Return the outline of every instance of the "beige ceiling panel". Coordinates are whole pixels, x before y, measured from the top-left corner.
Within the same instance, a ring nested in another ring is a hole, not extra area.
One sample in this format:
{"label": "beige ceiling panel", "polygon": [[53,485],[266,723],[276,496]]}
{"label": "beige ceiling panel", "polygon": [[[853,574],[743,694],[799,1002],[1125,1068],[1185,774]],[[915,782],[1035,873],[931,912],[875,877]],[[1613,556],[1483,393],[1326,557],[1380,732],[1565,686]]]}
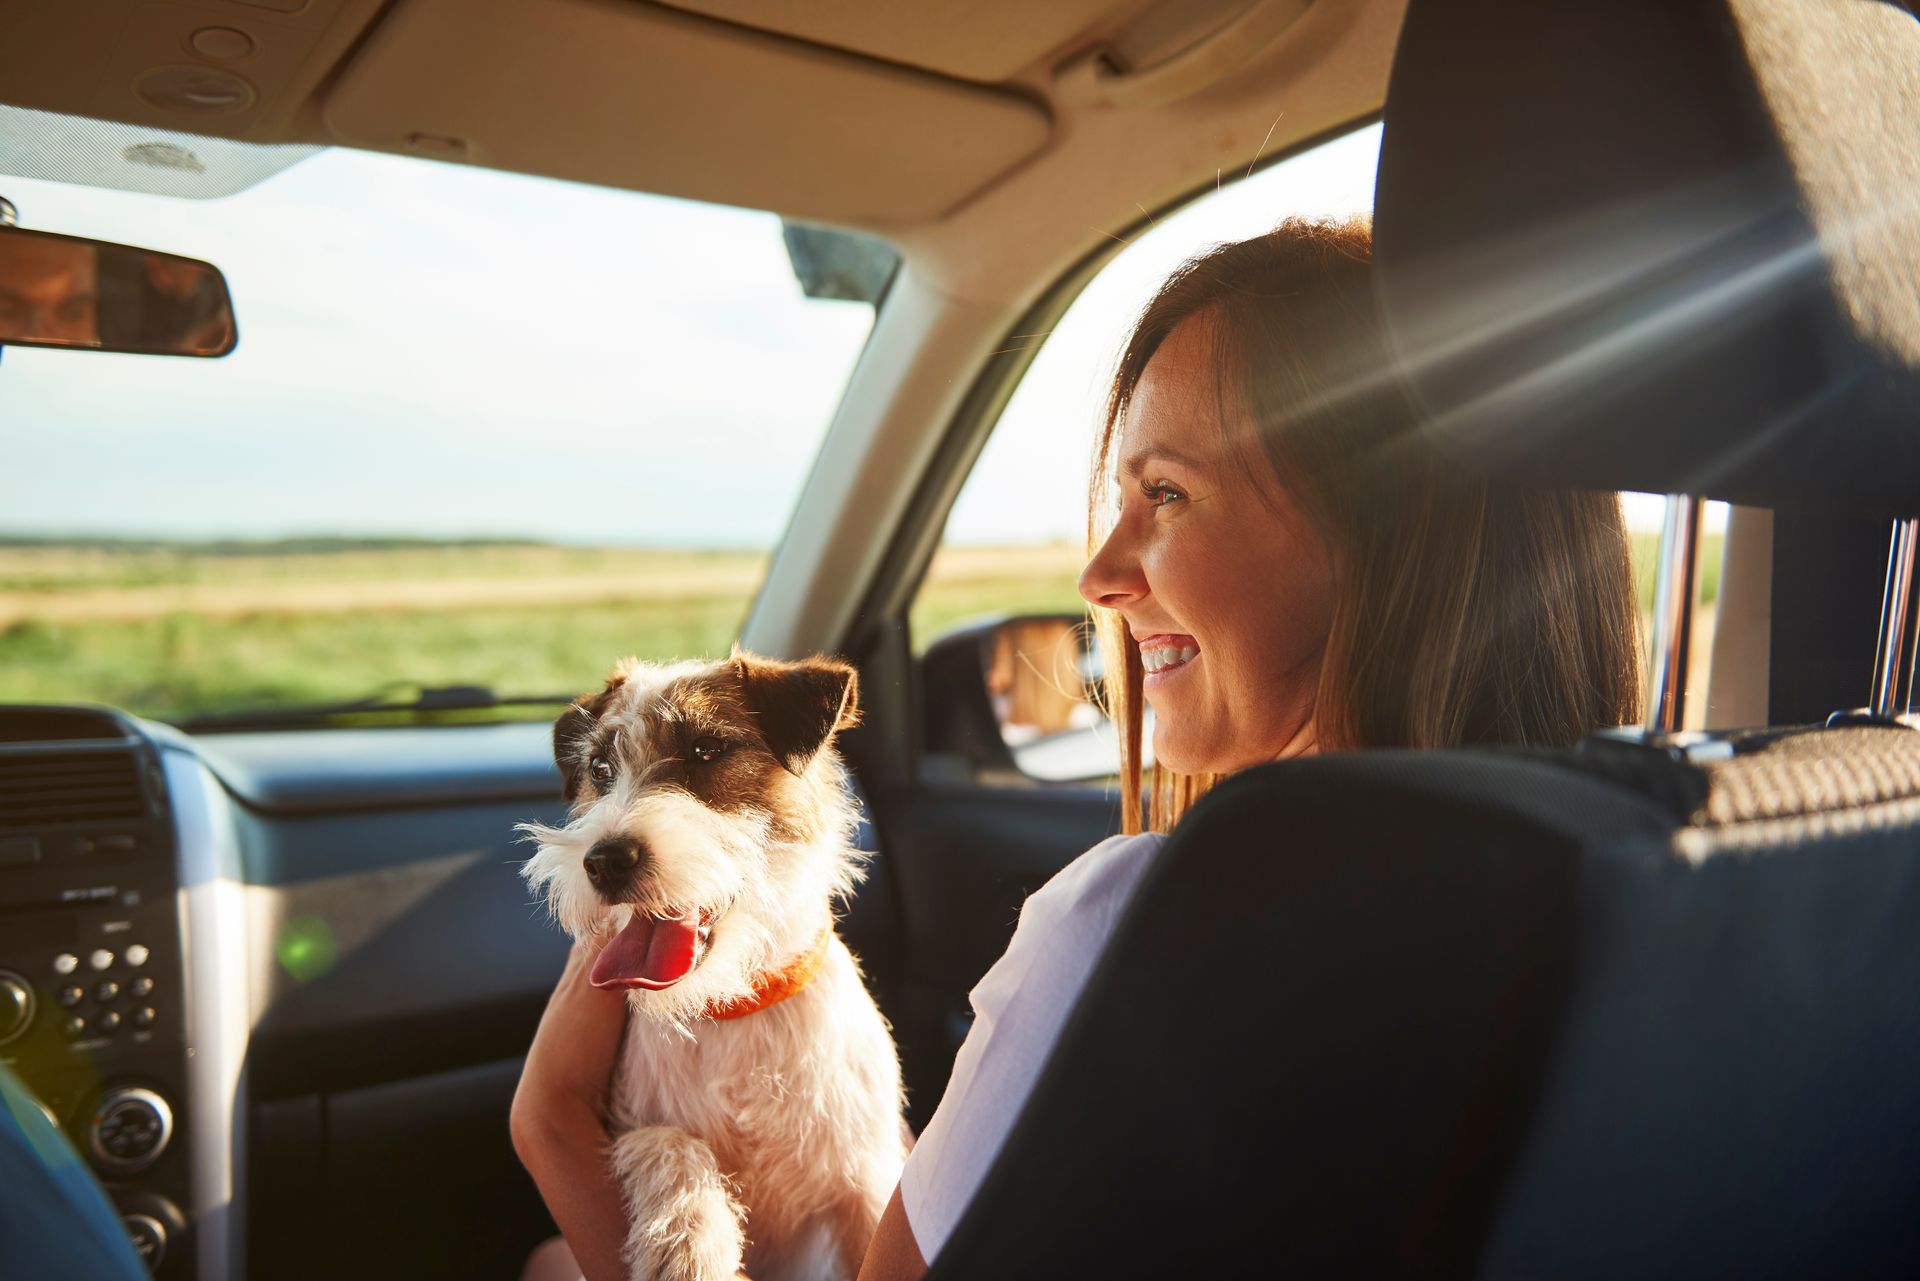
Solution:
{"label": "beige ceiling panel", "polygon": [[229,0],[0,0],[0,101],[40,110],[238,138],[259,137],[263,125],[298,101],[312,80],[302,77],[314,59],[326,57],[328,38],[347,39],[367,17],[367,0],[304,0],[298,12],[288,13]]}
{"label": "beige ceiling panel", "polygon": [[803,5],[787,0],[661,0],[674,7],[739,24],[982,83],[1004,81],[1093,28],[1108,22],[1113,11],[1126,13],[1139,7],[1138,0],[898,0],[889,4],[863,0],[811,0]]}
{"label": "beige ceiling panel", "polygon": [[1025,99],[750,32],[644,4],[609,4],[591,0],[403,0],[351,62],[323,105],[324,122],[345,143],[458,158],[495,167],[778,211],[803,218],[871,224],[919,223],[940,215],[1046,144],[1050,126],[1045,110]]}

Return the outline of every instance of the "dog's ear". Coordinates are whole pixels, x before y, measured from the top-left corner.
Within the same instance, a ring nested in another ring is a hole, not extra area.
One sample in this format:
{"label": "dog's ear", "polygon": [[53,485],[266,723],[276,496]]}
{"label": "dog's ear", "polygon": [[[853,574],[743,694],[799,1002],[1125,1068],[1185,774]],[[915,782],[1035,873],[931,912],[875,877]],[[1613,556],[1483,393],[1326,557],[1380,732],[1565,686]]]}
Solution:
{"label": "dog's ear", "polygon": [[562,775],[564,799],[571,803],[577,796],[587,768],[587,745],[597,727],[600,718],[611,704],[616,693],[626,680],[625,674],[616,674],[597,695],[584,695],[571,704],[555,723],[553,731],[553,746],[555,761]]}
{"label": "dog's ear", "polygon": [[763,659],[736,650],[732,660],[741,681],[746,703],[771,752],[795,775],[802,774],[836,731],[856,725],[859,719],[856,669],[841,660],[820,656],[792,663]]}

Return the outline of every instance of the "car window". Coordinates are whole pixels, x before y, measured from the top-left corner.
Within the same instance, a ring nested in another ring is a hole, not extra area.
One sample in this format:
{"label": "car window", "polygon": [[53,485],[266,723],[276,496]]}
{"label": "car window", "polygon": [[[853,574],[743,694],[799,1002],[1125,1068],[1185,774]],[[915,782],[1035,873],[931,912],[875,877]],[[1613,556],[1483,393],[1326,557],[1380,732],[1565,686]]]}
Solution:
{"label": "car window", "polygon": [[513,696],[564,693],[595,686],[618,655],[658,659],[723,652],[742,619],[874,319],[871,304],[804,296],[774,215],[337,148],[309,156],[231,196],[193,200],[4,176],[0,193],[20,208],[21,226],[148,246],[212,261],[226,272],[235,301],[240,345],[222,361],[6,349],[0,373],[0,700],[99,701],[165,720],[470,685]]}
{"label": "car window", "polygon": [[[1118,768],[1118,749],[1109,725],[1093,703],[1099,660],[1089,653],[1076,581],[1086,558],[1087,479],[1092,446],[1112,372],[1130,326],[1157,287],[1181,262],[1213,245],[1261,234],[1289,216],[1338,217],[1371,212],[1381,131],[1369,125],[1230,183],[1143,229],[1094,277],[1049,333],[1022,336],[1041,348],[998,422],[950,512],[938,550],[910,612],[915,649],[1011,615],[987,637],[986,679],[1003,737],[1023,774],[1044,782],[1105,782]],[[1691,688],[1704,690],[1726,514],[1725,504],[1707,503],[1699,558],[1701,602],[1690,650]],[[1623,498],[1643,615],[1652,609],[1654,565],[1664,498],[1626,493]],[[1704,716],[1706,699],[1689,701],[1689,724]]]}
{"label": "car window", "polygon": [[[1113,368],[1131,323],[1159,285],[1182,261],[1215,244],[1259,235],[1289,216],[1345,216],[1370,212],[1379,145],[1377,124],[1339,137],[1256,173],[1223,176],[1217,191],[1146,223],[1089,282],[1051,331],[1018,339],[1040,346],[949,513],[939,549],[911,608],[910,623],[915,648],[996,615],[1082,614],[1076,583],[1086,552],[1087,481],[1091,450]],[[1029,618],[1001,630],[993,639],[987,678],[1004,733],[1019,768],[1033,778],[1056,782],[1104,779],[1118,768],[1117,744],[1086,694],[1098,668],[1069,623]]]}

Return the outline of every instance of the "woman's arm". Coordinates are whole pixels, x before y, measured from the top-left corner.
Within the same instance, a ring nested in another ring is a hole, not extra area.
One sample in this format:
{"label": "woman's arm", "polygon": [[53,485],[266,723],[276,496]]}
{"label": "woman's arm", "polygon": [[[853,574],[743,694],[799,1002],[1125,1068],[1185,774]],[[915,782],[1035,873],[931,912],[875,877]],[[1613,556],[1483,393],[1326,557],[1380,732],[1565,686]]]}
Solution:
{"label": "woman's arm", "polygon": [[897,1187],[880,1219],[858,1275],[858,1281],[919,1281],[928,1268],[913,1235],[904,1208],[900,1192]]}
{"label": "woman's arm", "polygon": [[626,993],[594,989],[586,979],[605,939],[577,940],[536,1033],[511,1107],[510,1126],[515,1150],[527,1168],[588,1281],[626,1281],[630,1270],[621,1255],[628,1229],[621,1191],[613,1180],[607,1158],[606,1106],[611,1077],[626,1024]]}
{"label": "woman's arm", "polygon": [[977,1015],[956,1057],[941,1102],[909,1155],[899,1186],[882,1216],[860,1272],[860,1281],[916,1281],[938,1260],[1007,1138],[1111,929],[1163,838],[1152,834],[1108,840],[1073,862],[1027,900],[1006,952],[972,990],[971,1001]]}

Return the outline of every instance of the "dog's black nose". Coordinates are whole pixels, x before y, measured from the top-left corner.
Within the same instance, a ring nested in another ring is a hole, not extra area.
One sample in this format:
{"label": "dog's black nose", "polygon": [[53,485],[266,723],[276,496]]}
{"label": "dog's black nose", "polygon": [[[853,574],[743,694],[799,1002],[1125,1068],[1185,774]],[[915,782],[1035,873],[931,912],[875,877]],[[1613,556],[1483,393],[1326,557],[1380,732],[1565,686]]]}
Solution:
{"label": "dog's black nose", "polygon": [[646,848],[640,841],[629,838],[615,838],[598,842],[584,857],[584,867],[590,882],[607,902],[621,902],[646,861]]}

